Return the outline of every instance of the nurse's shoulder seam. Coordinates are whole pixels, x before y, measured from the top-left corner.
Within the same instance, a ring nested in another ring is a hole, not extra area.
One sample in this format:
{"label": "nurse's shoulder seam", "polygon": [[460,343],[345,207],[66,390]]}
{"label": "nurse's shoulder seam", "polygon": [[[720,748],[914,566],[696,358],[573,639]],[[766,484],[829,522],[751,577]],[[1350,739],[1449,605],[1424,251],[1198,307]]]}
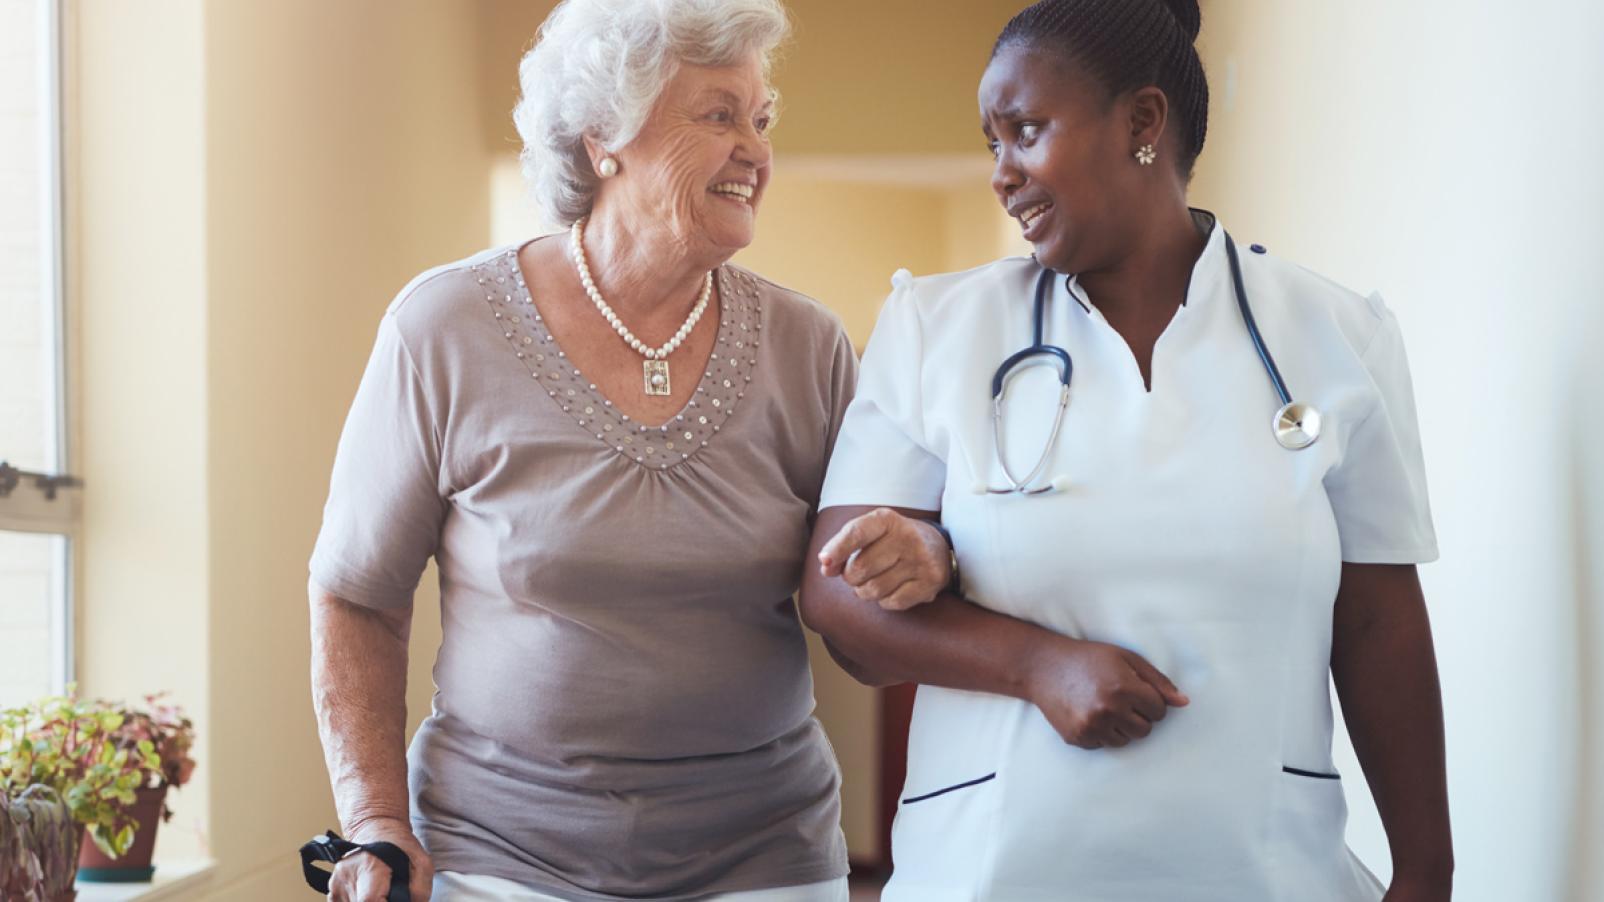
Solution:
{"label": "nurse's shoulder seam", "polygon": [[1272,280],[1286,301],[1290,312],[1310,313],[1309,304],[1314,304],[1338,326],[1356,352],[1362,358],[1393,316],[1379,292],[1360,293],[1324,275],[1293,262],[1266,252],[1256,251],[1242,255],[1245,273],[1258,269],[1262,277]]}
{"label": "nurse's shoulder seam", "polygon": [[992,261],[964,270],[915,276],[907,268],[900,268],[891,276],[892,297],[910,296],[916,310],[926,314],[932,308],[963,302],[976,297],[975,290],[994,286],[998,283],[1019,279],[1028,281],[1028,276],[1040,270],[1033,258],[1024,256],[1011,256]]}

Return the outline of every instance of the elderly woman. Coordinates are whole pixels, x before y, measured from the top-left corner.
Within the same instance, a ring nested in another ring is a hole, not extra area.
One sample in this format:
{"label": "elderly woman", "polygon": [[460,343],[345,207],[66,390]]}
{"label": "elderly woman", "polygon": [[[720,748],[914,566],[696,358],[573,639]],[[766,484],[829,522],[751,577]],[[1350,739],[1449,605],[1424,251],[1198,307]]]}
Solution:
{"label": "elderly woman", "polygon": [[[777,0],[567,0],[554,10],[521,67],[524,96],[516,112],[526,171],[544,215],[568,233],[491,251],[423,273],[388,308],[339,446],[323,528],[311,561],[314,700],[340,818],[350,840],[398,844],[413,862],[412,899],[615,899],[845,900],[846,853],[838,822],[838,767],[816,720],[803,634],[793,603],[827,459],[855,382],[855,356],[838,320],[821,306],[726,262],[750,242],[770,170],[768,56],[789,27]],[[412,593],[431,555],[440,567],[443,630],[433,708],[404,755],[404,677]],[[390,872],[374,856],[356,855],[337,866],[331,898],[382,899]],[[944,564],[920,574],[932,594],[947,578]]]}

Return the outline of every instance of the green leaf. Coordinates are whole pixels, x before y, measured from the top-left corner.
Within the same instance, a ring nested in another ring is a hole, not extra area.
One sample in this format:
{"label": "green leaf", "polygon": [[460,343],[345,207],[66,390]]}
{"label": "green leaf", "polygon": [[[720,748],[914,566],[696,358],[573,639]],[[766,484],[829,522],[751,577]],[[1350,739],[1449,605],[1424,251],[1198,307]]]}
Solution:
{"label": "green leaf", "polygon": [[114,842],[106,837],[104,827],[99,824],[92,824],[89,830],[89,835],[97,847],[106,855],[113,858],[120,857],[121,851],[115,847]]}

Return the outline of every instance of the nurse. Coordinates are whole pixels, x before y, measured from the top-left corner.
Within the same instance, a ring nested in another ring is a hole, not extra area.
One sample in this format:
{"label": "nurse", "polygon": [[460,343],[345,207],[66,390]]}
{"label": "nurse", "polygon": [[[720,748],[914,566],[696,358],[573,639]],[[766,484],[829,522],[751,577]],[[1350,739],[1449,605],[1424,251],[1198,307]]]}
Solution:
{"label": "nurse", "polygon": [[[1194,44],[1201,18],[1194,0],[1046,0],[1019,13],[1002,32],[979,89],[982,128],[996,159],[993,188],[1036,252],[956,274],[894,278],[830,465],[813,542],[821,566],[805,578],[801,613],[844,667],[868,684],[918,683],[905,786],[894,829],[890,900],[1040,900],[1090,902],[1418,902],[1449,899],[1452,870],[1440,698],[1431,635],[1415,565],[1436,557],[1409,373],[1397,321],[1379,297],[1358,295],[1253,246],[1237,249],[1216,217],[1188,207],[1185,188],[1206,134],[1208,90]],[[1343,778],[1332,764],[1331,677],[1391,844],[1393,882],[1385,889],[1345,846]],[[927,559],[939,519],[956,550],[954,587],[929,603],[897,589]],[[1280,399],[1239,304],[1232,256],[1240,257],[1241,291],[1286,388],[1323,416],[1276,423]],[[1035,355],[1007,380],[993,435],[993,379],[1001,362],[1033,343],[1037,284],[1044,285],[1039,341],[1066,352]]]}

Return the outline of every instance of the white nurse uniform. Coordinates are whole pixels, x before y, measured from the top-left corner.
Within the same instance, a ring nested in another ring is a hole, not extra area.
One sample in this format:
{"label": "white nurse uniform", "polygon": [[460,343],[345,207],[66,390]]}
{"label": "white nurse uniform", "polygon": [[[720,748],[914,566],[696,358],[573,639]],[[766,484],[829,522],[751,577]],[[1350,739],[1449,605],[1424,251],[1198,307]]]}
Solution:
{"label": "white nurse uniform", "polygon": [[[1071,399],[1045,478],[1067,477],[1068,488],[1038,496],[974,494],[974,484],[1007,485],[994,451],[989,388],[996,366],[1030,341],[1036,262],[1009,258],[970,271],[916,279],[899,271],[864,359],[859,385],[834,452],[820,506],[885,505],[940,511],[960,559],[964,595],[975,603],[1066,634],[1133,649],[1169,676],[1192,700],[1128,748],[1087,750],[1065,744],[1034,705],[994,695],[921,686],[911,725],[907,779],[893,834],[894,872],[887,901],[1002,900],[1025,902],[1374,902],[1383,890],[1344,845],[1346,806],[1331,759],[1332,719],[1328,681],[1333,607],[1342,562],[1409,564],[1436,558],[1409,372],[1396,320],[1377,296],[1365,298],[1255,248],[1241,255],[1246,287],[1261,331],[1295,397],[1324,413],[1324,435],[1296,453],[1278,445],[1270,424],[1279,402],[1251,343],[1235,300],[1221,226],[1216,223],[1194,270],[1186,298],[1154,349],[1150,392],[1127,345],[1073,278],[1057,280],[1047,308],[1044,341],[1065,347],[1075,362]],[[1010,382],[1005,411],[1005,447],[1014,473],[1030,471],[1047,440],[1059,391],[1055,367],[1026,368]]]}

